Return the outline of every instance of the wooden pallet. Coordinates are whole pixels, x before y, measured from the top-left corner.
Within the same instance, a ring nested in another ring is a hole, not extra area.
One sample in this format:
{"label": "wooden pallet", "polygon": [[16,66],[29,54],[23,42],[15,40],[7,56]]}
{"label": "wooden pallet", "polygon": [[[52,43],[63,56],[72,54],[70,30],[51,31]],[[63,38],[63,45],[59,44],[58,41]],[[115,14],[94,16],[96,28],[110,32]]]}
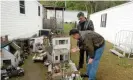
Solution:
{"label": "wooden pallet", "polygon": [[123,55],[114,49],[110,49],[111,52],[117,55],[119,56],[117,57],[124,57],[124,55]]}

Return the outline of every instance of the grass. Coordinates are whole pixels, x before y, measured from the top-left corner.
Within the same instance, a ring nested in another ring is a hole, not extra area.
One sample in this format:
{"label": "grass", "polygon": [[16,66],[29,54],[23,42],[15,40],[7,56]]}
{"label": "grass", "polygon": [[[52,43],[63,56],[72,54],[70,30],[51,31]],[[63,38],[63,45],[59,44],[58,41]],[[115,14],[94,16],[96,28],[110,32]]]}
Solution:
{"label": "grass", "polygon": [[[104,50],[104,52],[101,58],[97,74],[97,80],[133,80],[133,60],[131,60],[127,58],[119,58],[115,55],[110,53],[110,51],[109,51],[113,46],[112,44],[106,41],[106,46]],[[72,61],[76,63],[76,65],[78,65],[79,57],[79,52],[75,52],[77,53],[71,53],[71,57]],[[84,68],[80,70],[82,72],[80,73],[85,73],[86,71],[86,64],[84,64]],[[72,46],[76,46],[76,41],[77,40],[71,39],[73,44],[72,45]],[[65,30],[68,31],[70,30]],[[84,79],[87,80],[89,79]],[[86,62],[85,60],[84,62]]]}
{"label": "grass", "polygon": [[45,76],[47,73],[47,68],[42,64],[44,63],[41,63],[37,62],[39,63],[34,63],[32,60],[33,55],[31,54],[28,58],[27,60],[26,58],[24,65],[21,66],[23,67],[25,71],[25,75],[23,77],[11,78],[11,80],[45,80],[46,78],[46,76]]}
{"label": "grass", "polygon": [[[112,48],[112,44],[108,42],[106,42],[106,46],[100,62],[97,74],[97,80],[133,80],[133,75],[132,77],[133,73],[133,61],[126,58],[119,58],[113,54],[112,55],[109,51],[110,48]],[[71,56],[72,61],[73,61],[77,64],[78,64],[79,56],[79,52],[75,53],[72,53]],[[84,64],[84,68],[80,70],[82,72],[80,73],[85,73],[86,71],[86,64]]]}
{"label": "grass", "polygon": [[74,27],[74,26],[73,22],[72,24],[64,24],[64,33],[67,34],[68,34],[70,30]]}
{"label": "grass", "polygon": [[[113,54],[112,54],[108,51],[114,46],[111,43],[107,42],[106,41],[106,46],[104,50],[104,52],[102,56],[100,61],[98,70],[97,75],[97,80],[133,80],[133,60],[131,60],[127,58],[119,58]],[[24,65],[23,66],[24,70],[25,68],[25,76],[20,78],[15,78],[11,80],[46,80],[47,68],[41,63],[33,63],[32,60],[32,56],[28,56],[30,57],[26,60]],[[79,52],[75,52],[77,53],[71,53],[71,57],[72,61],[76,63],[76,65],[78,65],[79,57]],[[68,34],[69,30],[72,29],[73,24],[65,24],[64,29],[66,34]],[[84,69],[83,67],[80,71],[81,73],[85,73],[86,71],[86,64],[84,64]],[[72,42],[72,46],[76,46],[76,40],[72,39],[71,38]],[[87,78],[84,80],[88,80]]]}

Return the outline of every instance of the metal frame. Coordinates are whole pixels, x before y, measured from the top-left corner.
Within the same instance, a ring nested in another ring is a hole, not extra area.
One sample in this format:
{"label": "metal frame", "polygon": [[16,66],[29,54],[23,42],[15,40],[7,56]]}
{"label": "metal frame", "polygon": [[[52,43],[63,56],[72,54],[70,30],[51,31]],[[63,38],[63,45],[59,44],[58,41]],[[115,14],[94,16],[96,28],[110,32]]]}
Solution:
{"label": "metal frame", "polygon": [[126,30],[122,30],[118,32],[115,37],[114,49],[117,50],[117,49],[123,52],[123,56],[126,56],[124,55],[128,54],[128,58],[130,59],[133,59],[133,58],[131,58],[131,55],[133,55],[133,31]]}

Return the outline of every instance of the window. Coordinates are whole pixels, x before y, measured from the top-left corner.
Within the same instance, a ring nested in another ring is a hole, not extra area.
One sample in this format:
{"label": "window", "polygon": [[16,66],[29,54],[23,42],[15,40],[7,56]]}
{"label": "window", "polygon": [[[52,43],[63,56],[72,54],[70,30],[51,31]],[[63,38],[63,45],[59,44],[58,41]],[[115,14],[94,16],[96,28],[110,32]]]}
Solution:
{"label": "window", "polygon": [[65,55],[65,60],[68,60],[68,55]]}
{"label": "window", "polygon": [[17,50],[11,45],[9,45],[9,50],[12,54],[16,54],[15,53]]}
{"label": "window", "polygon": [[60,44],[58,42],[60,41],[56,40],[55,43],[56,45]]}
{"label": "window", "polygon": [[58,56],[55,56],[55,60],[58,60]]}
{"label": "window", "polygon": [[38,16],[40,16],[40,6],[38,6]]}
{"label": "window", "polygon": [[63,61],[63,55],[60,55],[60,61]]}
{"label": "window", "polygon": [[7,59],[9,60],[3,60],[3,64],[6,66],[12,65],[11,64],[11,59]]}
{"label": "window", "polygon": [[103,14],[101,16],[101,27],[106,27],[107,14],[107,13]]}
{"label": "window", "polygon": [[59,40],[59,44],[65,44],[65,40]]}
{"label": "window", "polygon": [[16,58],[14,60],[16,63]]}
{"label": "window", "polygon": [[20,12],[21,14],[25,14],[25,4],[24,0],[20,0],[19,2],[20,6]]}
{"label": "window", "polygon": [[68,40],[66,40],[66,44],[68,44]]}
{"label": "window", "polygon": [[55,43],[57,45],[68,44],[68,40],[56,40]]}

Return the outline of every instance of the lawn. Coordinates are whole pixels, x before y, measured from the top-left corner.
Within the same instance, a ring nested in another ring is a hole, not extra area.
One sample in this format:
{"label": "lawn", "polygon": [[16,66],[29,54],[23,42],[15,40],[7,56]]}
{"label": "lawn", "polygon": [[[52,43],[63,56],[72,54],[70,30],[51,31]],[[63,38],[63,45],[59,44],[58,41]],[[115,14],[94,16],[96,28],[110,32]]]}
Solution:
{"label": "lawn", "polygon": [[[109,52],[109,49],[111,49],[113,45],[110,43],[106,41],[106,46],[100,62],[97,74],[97,80],[133,80],[133,60],[132,60],[125,58],[119,58],[115,55]],[[33,63],[32,59],[32,55],[31,54],[27,60],[26,60],[24,65],[22,66],[25,70],[25,76],[23,77],[10,79],[13,80],[47,80],[46,77],[47,72],[47,68],[41,63]],[[71,57],[72,61],[76,63],[77,66],[78,64],[79,56],[79,52],[75,52],[77,53],[71,53]],[[64,27],[65,32],[68,36],[68,32],[72,29],[73,25],[74,24],[65,24]],[[85,73],[86,71],[86,67],[85,65],[87,64],[84,64],[84,68],[80,70],[81,73]],[[76,46],[76,40],[72,39],[71,38],[72,42],[72,46]],[[84,79],[87,80],[89,79]]]}
{"label": "lawn", "polygon": [[64,33],[67,34],[68,34],[70,30],[74,27],[74,24],[72,23],[70,24],[64,24]]}
{"label": "lawn", "polygon": [[[126,58],[119,58],[115,55],[110,53],[109,50],[111,47],[112,49],[112,44],[108,42],[106,42],[106,46],[100,62],[97,74],[97,80],[133,80],[133,60],[130,60]],[[78,64],[79,56],[79,52],[75,53],[71,53],[71,57],[72,61],[73,61],[77,64]],[[86,64],[84,64],[84,68],[80,70],[82,72],[80,73],[85,73],[86,71]],[[73,42],[75,42],[74,40]]]}
{"label": "lawn", "polygon": [[[133,60],[125,58],[119,58],[115,55],[109,52],[109,48],[110,50],[113,46],[114,45],[106,41],[106,46],[104,50],[104,52],[101,59],[98,70],[97,75],[97,80],[133,80]],[[72,61],[73,61],[77,64],[75,65],[78,65],[79,56],[79,52],[75,53],[71,53],[71,57]],[[84,64],[84,68],[80,70],[82,72],[80,73],[85,73],[86,71],[86,64]],[[72,40],[72,44],[74,44],[71,46],[76,46],[76,40],[72,39],[70,40]],[[65,25],[65,27],[69,26],[70,27],[70,24],[66,24],[68,25]],[[69,31],[68,28],[64,28],[67,29],[66,31],[69,32],[70,28],[69,29]]]}
{"label": "lawn", "polygon": [[47,73],[47,67],[44,66],[43,63],[40,62],[36,63],[38,62],[34,63],[32,60],[33,54],[32,54],[28,56],[28,59],[26,59],[24,65],[21,66],[23,67],[25,71],[25,75],[23,77],[13,78],[10,80],[46,80],[46,76],[45,76]]}

